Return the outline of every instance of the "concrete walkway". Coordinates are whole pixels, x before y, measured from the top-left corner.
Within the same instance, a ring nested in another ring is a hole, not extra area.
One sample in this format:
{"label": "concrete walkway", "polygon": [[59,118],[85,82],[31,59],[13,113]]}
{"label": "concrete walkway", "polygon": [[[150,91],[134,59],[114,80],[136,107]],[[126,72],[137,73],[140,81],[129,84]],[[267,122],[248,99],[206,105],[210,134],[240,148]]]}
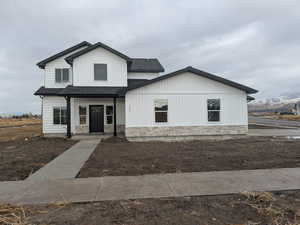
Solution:
{"label": "concrete walkway", "polygon": [[250,116],[248,117],[249,123],[263,124],[266,125],[275,126],[292,127],[300,128],[300,122],[298,121],[281,120],[271,119],[260,117]]}
{"label": "concrete walkway", "polygon": [[50,179],[55,180],[53,179],[58,179],[75,178],[81,168],[88,159],[100,141],[100,139],[94,139],[88,140],[81,141],[76,144],[62,154],[46,165],[27,178],[26,181],[32,181],[30,182],[41,180]]}
{"label": "concrete walkway", "polygon": [[281,169],[245,170],[235,171],[205,172],[162,174],[138,176],[125,176],[90,178],[47,180],[37,180],[34,182],[27,181],[7,182],[0,183],[0,202],[16,204],[32,204],[62,202],[86,202],[110,200],[117,200],[147,198],[171,197],[209,195],[228,194],[238,193],[242,191],[272,191],[300,189],[300,168],[285,168]]}
{"label": "concrete walkway", "polygon": [[248,135],[253,136],[272,136],[291,137],[300,137],[300,129],[249,129],[248,131]]}

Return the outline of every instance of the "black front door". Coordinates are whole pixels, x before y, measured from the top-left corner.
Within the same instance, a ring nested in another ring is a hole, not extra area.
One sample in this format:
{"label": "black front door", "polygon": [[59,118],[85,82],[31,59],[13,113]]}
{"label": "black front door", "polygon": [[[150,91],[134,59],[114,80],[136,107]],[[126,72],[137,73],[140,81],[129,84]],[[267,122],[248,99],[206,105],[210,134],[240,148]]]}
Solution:
{"label": "black front door", "polygon": [[89,108],[89,126],[90,132],[104,132],[104,106],[102,105],[90,105]]}

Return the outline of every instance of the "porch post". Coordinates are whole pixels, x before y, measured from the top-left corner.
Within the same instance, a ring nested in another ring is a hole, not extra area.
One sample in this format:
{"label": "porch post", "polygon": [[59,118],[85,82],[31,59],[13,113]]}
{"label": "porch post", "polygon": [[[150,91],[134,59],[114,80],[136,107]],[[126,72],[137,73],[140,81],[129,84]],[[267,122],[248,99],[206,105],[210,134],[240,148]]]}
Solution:
{"label": "porch post", "polygon": [[70,101],[70,97],[66,97],[67,105],[67,137],[70,138],[71,138],[71,112]]}
{"label": "porch post", "polygon": [[113,110],[114,110],[113,114],[114,120],[114,136],[117,136],[117,132],[116,125],[117,121],[116,123],[116,97],[114,97],[113,100],[114,105]]}

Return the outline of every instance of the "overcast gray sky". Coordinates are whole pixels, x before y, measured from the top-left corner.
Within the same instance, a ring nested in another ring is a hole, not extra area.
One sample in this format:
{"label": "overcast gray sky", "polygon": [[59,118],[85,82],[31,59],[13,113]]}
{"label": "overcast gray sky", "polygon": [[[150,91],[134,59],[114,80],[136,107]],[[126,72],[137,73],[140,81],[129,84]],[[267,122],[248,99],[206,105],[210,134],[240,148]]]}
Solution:
{"label": "overcast gray sky", "polygon": [[35,112],[40,113],[40,97],[33,96],[33,92],[41,86],[43,81],[43,70],[39,69],[35,64],[39,61],[66,48],[84,40],[91,42],[100,41],[132,57],[158,57],[168,72],[190,65],[198,68],[250,86],[260,91],[256,98],[273,97],[286,93],[300,92],[300,0],[220,0],[216,1],[206,0],[177,1],[173,0],[110,0],[106,1],[72,0],[45,1],[37,0],[0,0],[0,113]]}

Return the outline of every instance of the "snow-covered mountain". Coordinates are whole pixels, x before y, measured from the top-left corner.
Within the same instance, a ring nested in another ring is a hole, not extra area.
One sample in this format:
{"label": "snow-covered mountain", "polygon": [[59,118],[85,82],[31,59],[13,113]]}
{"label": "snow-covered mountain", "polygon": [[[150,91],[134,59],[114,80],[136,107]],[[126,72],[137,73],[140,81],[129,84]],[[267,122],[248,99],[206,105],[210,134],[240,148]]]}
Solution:
{"label": "snow-covered mountain", "polygon": [[249,110],[250,112],[257,111],[264,111],[268,112],[273,111],[281,112],[282,111],[292,111],[295,109],[295,105],[296,103],[300,103],[300,93],[294,93],[290,94],[285,94],[278,97],[259,99],[253,101],[249,103]]}

